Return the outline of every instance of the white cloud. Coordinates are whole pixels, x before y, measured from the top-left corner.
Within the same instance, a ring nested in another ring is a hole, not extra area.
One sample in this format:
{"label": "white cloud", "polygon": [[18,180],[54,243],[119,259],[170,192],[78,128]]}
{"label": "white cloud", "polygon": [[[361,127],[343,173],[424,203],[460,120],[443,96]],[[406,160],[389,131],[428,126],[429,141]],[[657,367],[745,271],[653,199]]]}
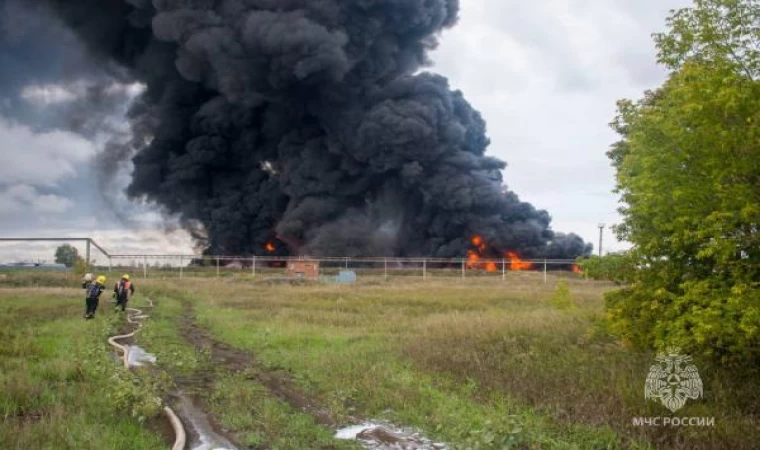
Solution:
{"label": "white cloud", "polygon": [[[36,84],[28,85],[21,90],[20,97],[30,103],[41,107],[71,102],[85,98],[89,95],[89,91],[94,88],[99,89],[99,87],[91,85],[84,81],[79,81],[68,83]],[[146,86],[140,83],[131,83],[127,84],[116,82],[112,82],[101,91],[108,96],[125,96],[130,100],[145,91]]]}
{"label": "white cloud", "polygon": [[9,184],[20,183],[43,186],[53,186],[64,178],[77,174],[79,164],[84,163],[95,154],[95,147],[93,143],[73,133],[57,131],[41,133],[36,133],[26,126],[14,124],[0,117],[0,183]]}
{"label": "white cloud", "polygon": [[44,106],[70,102],[76,99],[80,95],[71,86],[52,84],[46,85],[31,85],[24,88],[21,93],[21,98],[28,102],[33,103],[39,106]]}
{"label": "white cloud", "polygon": [[[95,232],[88,232],[80,225],[64,228],[51,224],[35,231],[34,237],[65,238],[76,238],[91,237],[95,243],[111,254],[124,254],[139,255],[146,254],[159,255],[176,254],[191,255],[195,254],[194,244],[190,236],[185,232],[181,230],[170,232],[154,229],[133,230],[121,229],[103,230]],[[14,242],[0,242],[0,263],[6,263],[22,261],[45,261],[52,262],[55,248],[66,242]],[[99,264],[107,264],[109,259],[95,248],[91,247],[91,256]],[[176,264],[179,260],[167,258],[149,258],[149,265],[169,263]],[[143,262],[140,258],[113,258],[113,264],[129,264],[133,261]],[[76,247],[81,255],[85,254],[85,246],[83,242],[69,241],[70,244]]]}
{"label": "white cloud", "polygon": [[14,185],[0,192],[0,214],[7,215],[12,215],[19,214],[23,212],[31,212],[41,214],[59,214],[65,212],[75,205],[67,198],[52,194],[42,194],[38,192],[36,188],[26,185]]}

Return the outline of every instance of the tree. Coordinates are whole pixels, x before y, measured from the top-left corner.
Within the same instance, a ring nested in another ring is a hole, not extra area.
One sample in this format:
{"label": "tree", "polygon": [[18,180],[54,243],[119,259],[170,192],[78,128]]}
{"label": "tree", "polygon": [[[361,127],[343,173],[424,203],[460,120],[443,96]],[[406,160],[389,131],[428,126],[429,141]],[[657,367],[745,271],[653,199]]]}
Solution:
{"label": "tree", "polygon": [[55,255],[55,262],[59,264],[63,264],[67,267],[73,267],[81,257],[80,257],[76,248],[68,244],[60,245],[56,250]]}
{"label": "tree", "polygon": [[700,353],[723,362],[760,363],[760,149],[760,3],[756,0],[695,0],[695,7],[675,11],[669,19],[670,31],[656,36],[660,62],[673,69],[665,85],[636,102],[626,100],[619,102],[618,115],[612,126],[623,137],[608,154],[617,170],[617,189],[625,206],[620,210],[625,221],[615,229],[619,237],[635,244],[630,254],[635,266],[631,286],[608,295],[607,302],[614,328],[632,344],[644,347],[678,345],[692,353]]}

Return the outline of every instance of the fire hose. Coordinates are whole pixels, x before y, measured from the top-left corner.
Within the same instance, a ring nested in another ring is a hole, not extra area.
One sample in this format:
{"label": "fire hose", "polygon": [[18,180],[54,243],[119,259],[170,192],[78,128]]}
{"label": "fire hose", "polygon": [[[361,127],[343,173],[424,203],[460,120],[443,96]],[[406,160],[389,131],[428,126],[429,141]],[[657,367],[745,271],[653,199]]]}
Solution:
{"label": "fire hose", "polygon": [[[115,342],[119,340],[134,337],[142,325],[140,320],[148,317],[143,315],[143,311],[135,308],[125,308],[128,312],[127,319],[128,323],[137,325],[134,331],[128,334],[113,336],[108,339],[108,343],[114,347],[122,353],[122,358],[125,369],[129,369],[129,346],[123,345]],[[174,411],[168,406],[164,406],[163,410],[171,424],[175,434],[175,441],[171,450],[183,450],[187,440],[184,428],[180,420]],[[146,299],[151,304],[147,307],[154,307],[152,300]]]}

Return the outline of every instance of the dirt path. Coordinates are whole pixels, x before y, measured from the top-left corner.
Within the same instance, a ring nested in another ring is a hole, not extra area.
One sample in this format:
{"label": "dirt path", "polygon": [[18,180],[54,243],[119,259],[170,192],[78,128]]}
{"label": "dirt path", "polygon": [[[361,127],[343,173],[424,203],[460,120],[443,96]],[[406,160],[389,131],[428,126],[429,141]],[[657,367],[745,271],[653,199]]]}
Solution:
{"label": "dirt path", "polygon": [[[320,407],[316,402],[300,392],[286,374],[272,372],[266,369],[248,352],[231,347],[214,339],[208,331],[196,323],[192,303],[183,303],[184,312],[180,325],[181,332],[185,339],[197,349],[208,351],[212,361],[216,366],[230,371],[239,372],[263,385],[275,396],[293,407],[310,415],[320,424],[335,429],[339,423],[330,416],[326,408]],[[211,374],[187,381],[204,384],[207,388],[213,380]]]}

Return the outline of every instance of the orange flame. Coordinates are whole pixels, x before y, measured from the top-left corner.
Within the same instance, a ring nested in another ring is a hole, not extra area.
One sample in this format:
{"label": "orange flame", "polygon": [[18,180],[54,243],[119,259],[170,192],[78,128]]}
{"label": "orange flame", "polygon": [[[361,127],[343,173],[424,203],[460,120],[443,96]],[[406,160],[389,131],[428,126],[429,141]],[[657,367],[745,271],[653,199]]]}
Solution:
{"label": "orange flame", "polygon": [[273,253],[276,249],[275,245],[271,242],[267,242],[264,246],[264,247],[269,253]]}
{"label": "orange flame", "polygon": [[572,269],[572,271],[573,273],[582,274],[582,271],[579,265],[577,264],[573,264]]}
{"label": "orange flame", "polygon": [[516,252],[507,252],[506,255],[509,260],[510,270],[515,271],[522,271],[531,270],[533,267],[533,263],[521,260],[519,256]]}
{"label": "orange flame", "polygon": [[476,235],[471,240],[472,245],[476,247],[479,250],[469,250],[467,253],[467,268],[472,269],[483,269],[489,272],[494,272],[498,270],[497,264],[493,262],[480,262],[482,253],[486,251],[487,246],[484,242],[482,236]]}

